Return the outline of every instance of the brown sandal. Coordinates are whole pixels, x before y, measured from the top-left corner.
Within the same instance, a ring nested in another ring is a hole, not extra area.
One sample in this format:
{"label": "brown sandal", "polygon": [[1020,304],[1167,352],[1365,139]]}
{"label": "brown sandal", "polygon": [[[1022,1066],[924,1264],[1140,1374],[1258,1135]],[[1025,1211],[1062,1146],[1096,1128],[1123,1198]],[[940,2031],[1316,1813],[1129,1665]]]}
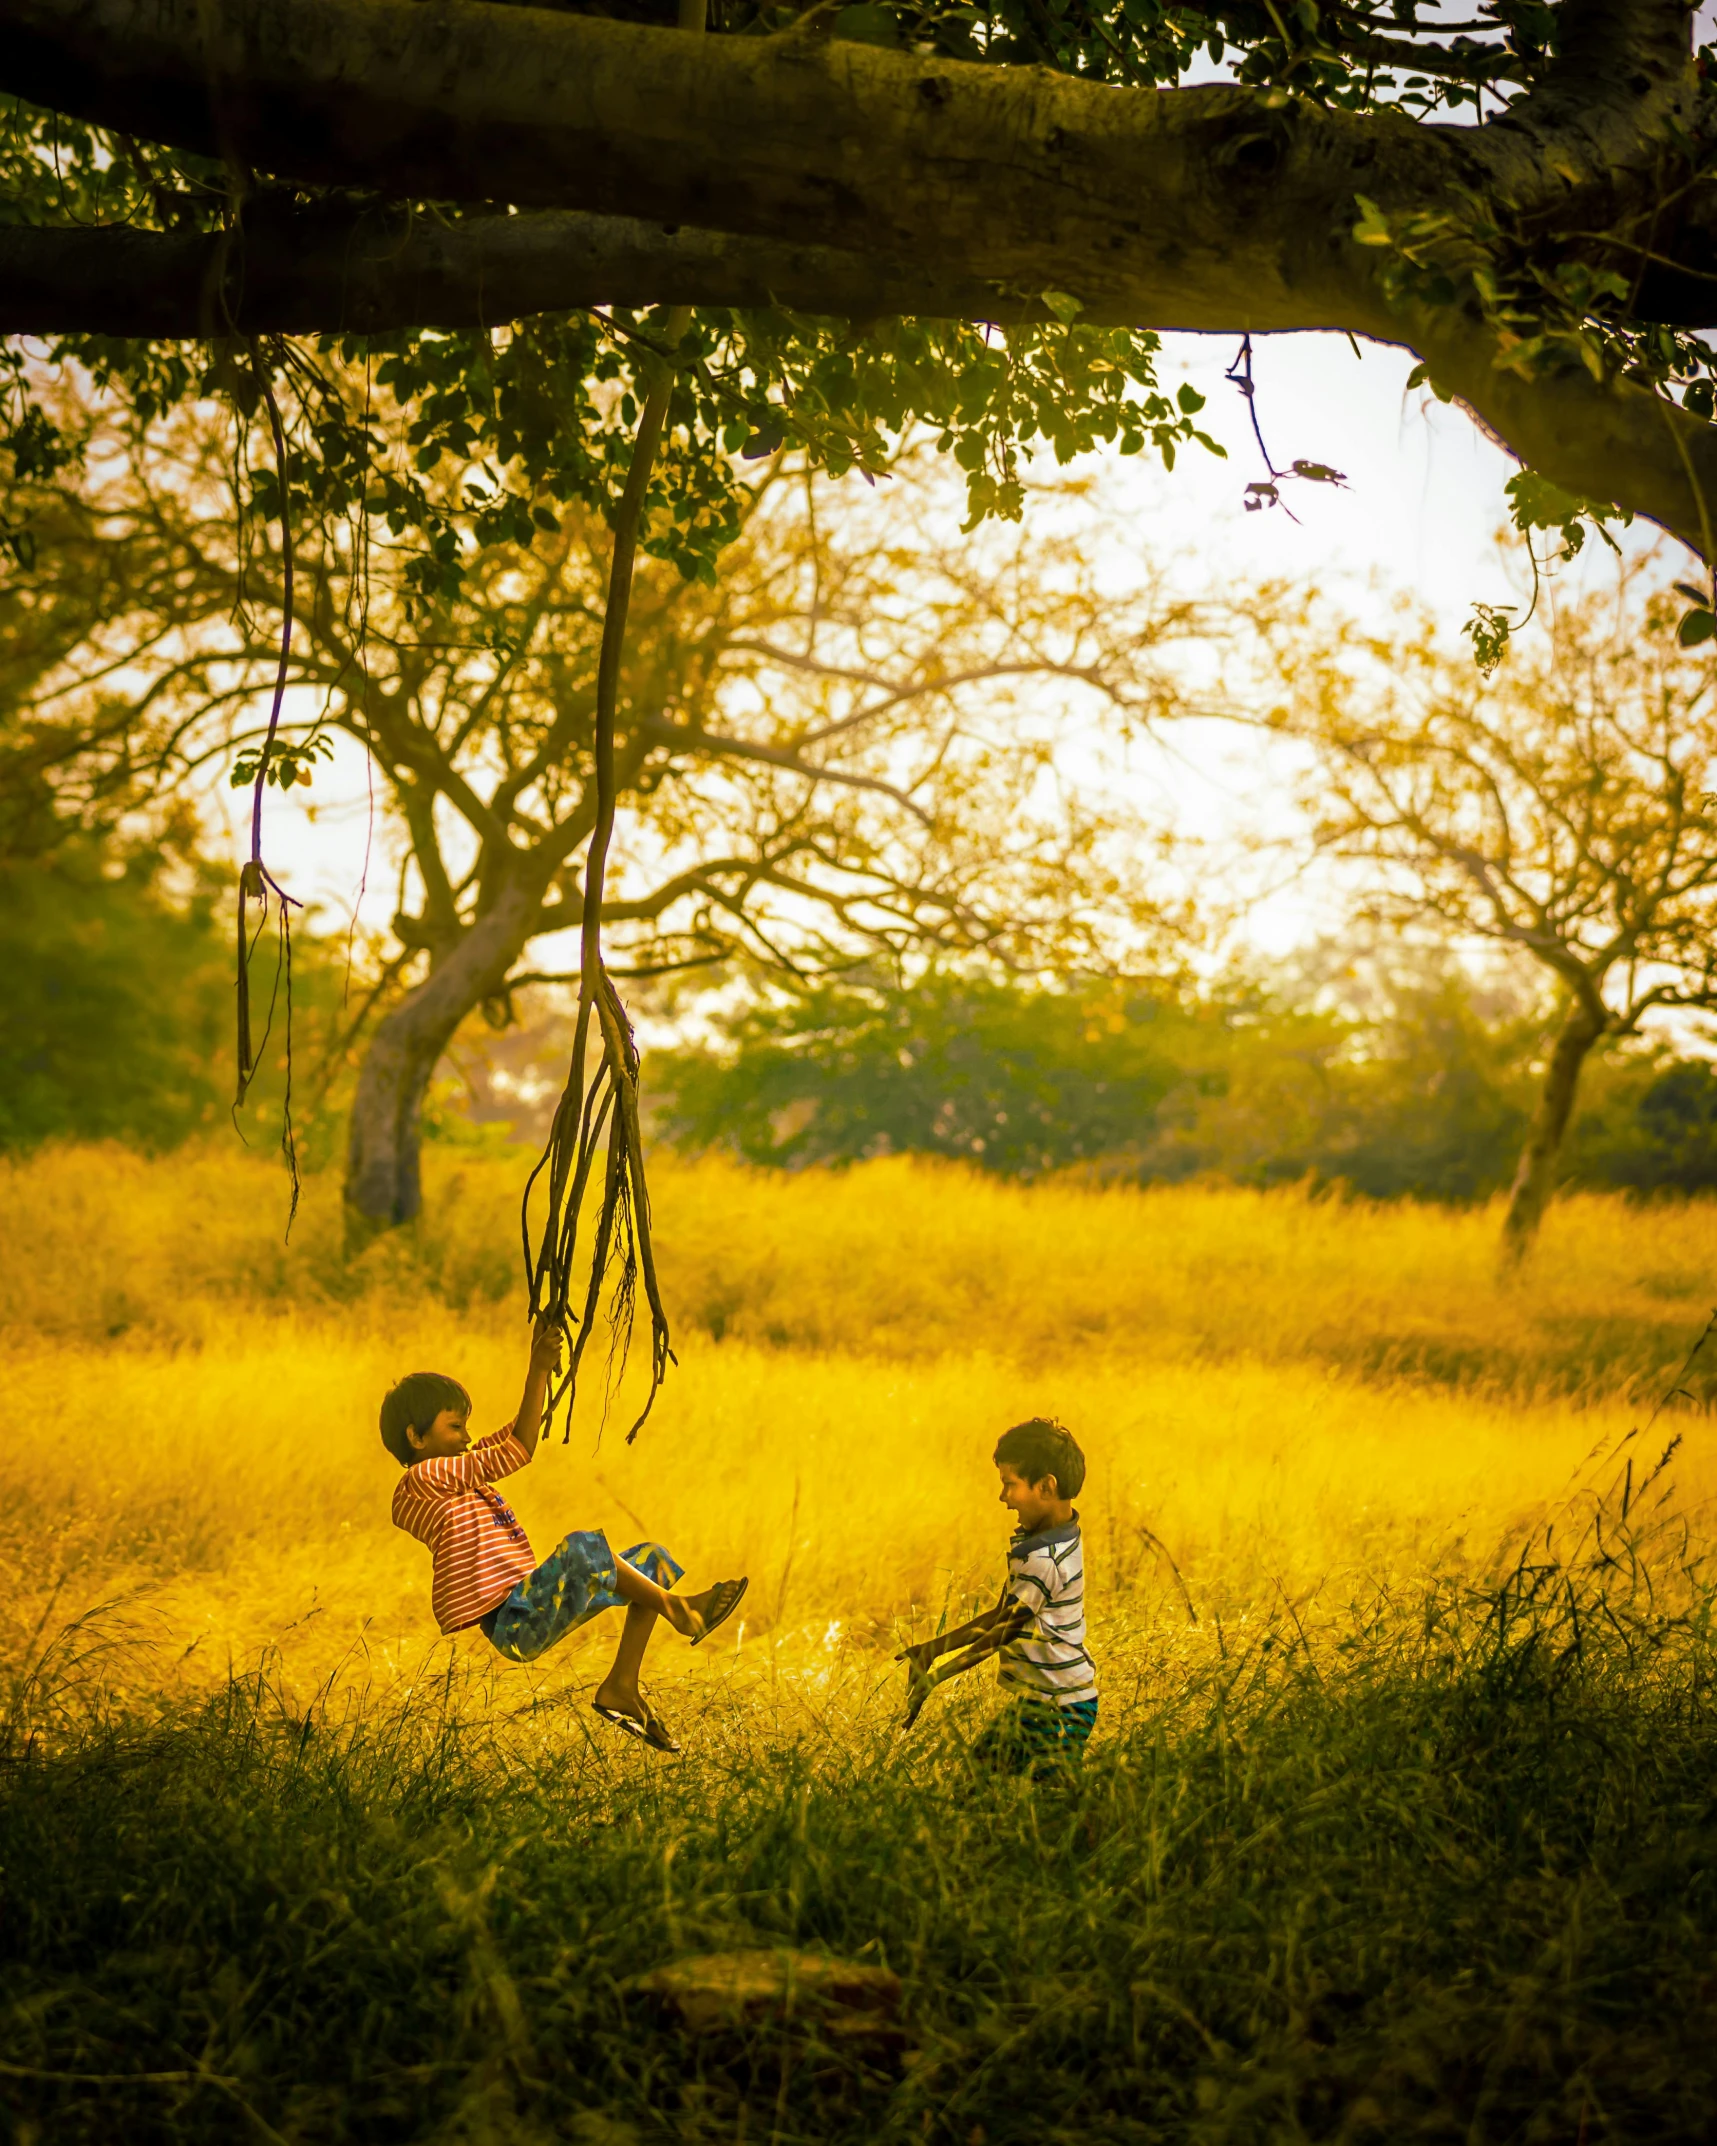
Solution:
{"label": "brown sandal", "polygon": [[592,1707],[599,1717],[632,1738],[646,1743],[650,1748],[670,1754],[679,1754],[681,1750],[649,1702],[643,1700],[644,1713],[642,1719],[637,1716],[592,1702]]}
{"label": "brown sandal", "polygon": [[700,1627],[691,1636],[690,1643],[693,1647],[699,1644],[732,1615],[747,1590],[748,1578],[718,1582],[711,1592],[712,1600],[706,1613],[691,1612]]}

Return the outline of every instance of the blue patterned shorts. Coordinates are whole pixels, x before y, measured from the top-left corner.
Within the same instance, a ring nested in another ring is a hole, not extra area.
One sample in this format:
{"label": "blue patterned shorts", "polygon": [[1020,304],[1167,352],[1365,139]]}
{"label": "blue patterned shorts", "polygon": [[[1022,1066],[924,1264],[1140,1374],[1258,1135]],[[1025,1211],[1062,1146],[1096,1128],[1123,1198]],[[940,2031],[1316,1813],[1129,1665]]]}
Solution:
{"label": "blue patterned shorts", "polygon": [[[479,1622],[480,1629],[502,1655],[515,1662],[529,1661],[603,1611],[623,1605],[616,1589],[615,1557],[602,1530],[571,1532],[539,1567]],[[657,1543],[642,1543],[625,1550],[622,1559],[665,1589],[671,1588],[684,1571]]]}
{"label": "blue patterned shorts", "polygon": [[1098,1701],[1094,1699],[1063,1706],[1044,1701],[1020,1699],[1014,1701],[982,1731],[969,1750],[973,1762],[991,1771],[1042,1779],[1054,1777],[1083,1762],[1085,1746],[1097,1721]]}

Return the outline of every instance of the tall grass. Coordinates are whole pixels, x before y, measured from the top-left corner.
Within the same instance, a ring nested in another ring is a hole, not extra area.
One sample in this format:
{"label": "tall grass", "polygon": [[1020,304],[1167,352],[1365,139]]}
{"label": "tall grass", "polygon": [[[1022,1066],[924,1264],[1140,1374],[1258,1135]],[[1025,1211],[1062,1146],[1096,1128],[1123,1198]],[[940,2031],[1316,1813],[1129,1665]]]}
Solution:
{"label": "tall grass", "polygon": [[[1588,1398],[1651,1386],[1701,1319],[1717,1278],[1717,1202],[1633,1205],[1614,1195],[1569,1197],[1553,1209],[1532,1271],[1506,1285],[1496,1272],[1497,1213],[1204,1186],[1105,1189],[1065,1179],[1024,1187],[950,1165],[903,1159],[788,1175],[663,1155],[652,1165],[661,1259],[677,1331],[765,1345],[911,1359],[982,1349],[1024,1366],[1095,1356],[1323,1362],[1367,1376],[1403,1376],[1516,1396],[1552,1390]],[[425,1217],[347,1258],[334,1177],[313,1178],[289,1245],[280,1177],[270,1163],[219,1145],[153,1162],[117,1148],[62,1149],[0,1166],[0,1294],[8,1332],[98,1343],[141,1335],[194,1346],[231,1323],[332,1312],[343,1329],[395,1322],[401,1309],[440,1305],[483,1327],[517,1316],[519,1156],[430,1150]]]}
{"label": "tall grass", "polygon": [[[603,1737],[587,1701],[613,1633],[595,1626],[525,1671],[431,1628],[423,1552],[390,1527],[375,1404],[401,1370],[433,1363],[467,1380],[484,1430],[511,1413],[524,1370],[506,1158],[437,1162],[423,1226],[347,1261],[330,1186],[316,1183],[289,1248],[271,1173],[214,1150],[154,1165],[109,1150],[49,1153],[0,1177],[1,1361],[19,1465],[0,1504],[0,2127],[21,2140],[590,2141],[1620,2139],[1705,2136],[1717,2078],[1703,2023],[1715,1924],[1711,1600],[1701,1550],[1713,1475],[1694,1378],[1669,1507],[1604,1500],[1641,1386],[1684,1353],[1717,1272],[1717,1211],[1567,1202],[1523,1284],[1496,1283],[1492,1217],[1213,1190],[1023,1189],[905,1164],[780,1180],[708,1163],[659,1172],[660,1240],[684,1358],[643,1438],[626,1448],[598,1390],[512,1487],[539,1550],[573,1524],[668,1541],[697,1577],[749,1570],[745,1619],[698,1653],[657,1645],[650,1674],[689,1755],[671,1767]],[[986,1454],[1002,1424],[1041,1409],[1073,1423],[1091,1456],[1084,1515],[1104,1716],[1083,1781],[1027,1791],[974,1778],[962,1752],[994,1697],[969,1679],[900,1740],[894,1644],[993,1592],[1005,1527]],[[662,2026],[628,1985],[682,1953],[779,1942],[864,1956],[903,1976],[909,2061],[784,2023],[709,2042]]]}
{"label": "tall grass", "polygon": [[[1635,2140],[1707,2137],[1717,2070],[1705,2017],[1713,1920],[1711,1647],[1701,1594],[1634,1653],[1600,1632],[1572,1665],[1459,1588],[1426,1587],[1410,1601],[1377,1596],[1337,1639],[1281,1607],[1247,1635],[1140,1630],[1109,1662],[1117,1718],[1072,1786],[1029,1789],[972,1776],[961,1753],[982,1701],[967,1693],[904,1747],[892,1735],[874,1668],[853,1657],[814,1679],[801,1662],[770,1677],[731,1660],[680,1707],[696,1755],[671,1769],[590,1739],[568,1698],[539,1692],[507,1706],[471,1672],[383,1703],[337,1688],[300,1713],[256,1677],[162,1723],[99,1723],[57,1757],[13,1760],[0,1810],[2,2049],[15,2136],[69,2140],[897,2141]],[[714,2039],[674,2031],[630,1988],[663,1959],[773,1944],[829,1951],[890,1967],[902,1978],[907,2049],[899,2055],[770,2019]]]}

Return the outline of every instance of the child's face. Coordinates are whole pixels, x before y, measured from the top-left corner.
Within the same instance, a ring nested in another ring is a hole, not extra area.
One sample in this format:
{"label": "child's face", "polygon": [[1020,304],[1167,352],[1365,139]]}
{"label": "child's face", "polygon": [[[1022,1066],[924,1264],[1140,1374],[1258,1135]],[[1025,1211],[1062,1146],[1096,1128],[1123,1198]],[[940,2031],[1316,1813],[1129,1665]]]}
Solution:
{"label": "child's face", "polygon": [[1015,1517],[1021,1530],[1029,1534],[1063,1515],[1058,1481],[1052,1473],[1035,1484],[1028,1481],[1010,1464],[997,1463],[1000,1482],[1000,1500]]}
{"label": "child's face", "polygon": [[412,1426],[407,1435],[418,1459],[458,1456],[468,1450],[470,1443],[468,1410],[442,1409],[427,1430],[421,1432]]}

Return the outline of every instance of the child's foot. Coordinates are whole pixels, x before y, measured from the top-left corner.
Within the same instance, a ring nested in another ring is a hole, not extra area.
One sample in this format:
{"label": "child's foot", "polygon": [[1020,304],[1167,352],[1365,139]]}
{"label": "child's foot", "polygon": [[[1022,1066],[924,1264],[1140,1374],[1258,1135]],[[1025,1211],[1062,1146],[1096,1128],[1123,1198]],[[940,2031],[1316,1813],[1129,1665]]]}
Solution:
{"label": "child's foot", "polygon": [[612,1726],[660,1751],[676,1754],[681,1750],[649,1702],[636,1687],[607,1680],[598,1689],[592,1701],[593,1710]]}
{"label": "child's foot", "polygon": [[743,1578],[715,1583],[710,1589],[688,1597],[668,1596],[668,1617],[675,1630],[696,1646],[732,1614],[746,1591],[748,1580]]}

